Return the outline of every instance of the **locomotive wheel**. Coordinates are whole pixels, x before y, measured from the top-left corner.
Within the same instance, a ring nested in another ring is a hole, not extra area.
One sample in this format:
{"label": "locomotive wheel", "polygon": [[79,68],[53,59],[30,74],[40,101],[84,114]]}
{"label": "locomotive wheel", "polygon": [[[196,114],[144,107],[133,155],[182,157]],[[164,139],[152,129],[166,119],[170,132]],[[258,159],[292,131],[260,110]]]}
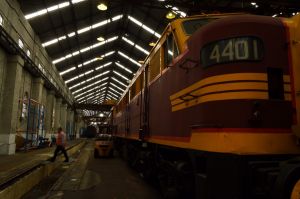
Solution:
{"label": "locomotive wheel", "polygon": [[300,180],[298,180],[294,186],[292,190],[290,199],[300,199]]}

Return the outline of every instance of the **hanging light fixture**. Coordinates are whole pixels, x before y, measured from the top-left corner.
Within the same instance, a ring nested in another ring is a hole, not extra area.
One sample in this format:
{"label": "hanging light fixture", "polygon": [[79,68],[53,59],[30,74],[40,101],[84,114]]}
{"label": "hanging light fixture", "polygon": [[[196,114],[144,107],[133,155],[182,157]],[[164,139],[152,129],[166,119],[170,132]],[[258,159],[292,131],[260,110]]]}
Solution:
{"label": "hanging light fixture", "polygon": [[100,37],[97,38],[98,41],[101,42],[105,40],[104,38],[100,36]]}
{"label": "hanging light fixture", "polygon": [[169,19],[174,19],[176,16],[174,12],[170,11],[166,14],[166,18]]}
{"label": "hanging light fixture", "polygon": [[150,46],[152,47],[156,45],[155,44],[154,42],[150,42],[149,45]]}
{"label": "hanging light fixture", "polygon": [[104,1],[100,1],[98,5],[97,6],[98,9],[102,11],[103,11],[107,10],[108,6],[107,8],[107,3]]}

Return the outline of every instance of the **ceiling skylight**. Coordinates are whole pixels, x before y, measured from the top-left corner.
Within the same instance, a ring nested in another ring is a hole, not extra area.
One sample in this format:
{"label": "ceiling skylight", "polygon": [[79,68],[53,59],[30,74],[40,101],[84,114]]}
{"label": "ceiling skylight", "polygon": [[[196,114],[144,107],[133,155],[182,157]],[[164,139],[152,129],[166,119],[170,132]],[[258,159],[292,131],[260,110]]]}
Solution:
{"label": "ceiling skylight", "polygon": [[135,60],[123,53],[124,52],[118,51],[118,54],[127,59],[138,66],[141,67],[142,65]]}
{"label": "ceiling skylight", "polygon": [[[109,78],[107,77],[102,79],[101,79],[97,81],[87,85],[79,89],[75,90],[72,94],[74,94],[86,89],[97,84],[106,80],[107,79]],[[75,84],[73,88],[77,87],[86,83],[88,81],[83,81],[79,83],[78,83],[79,85],[76,84],[76,87]],[[99,76],[102,76],[108,73],[110,71],[107,71],[103,73]]]}
{"label": "ceiling skylight", "polygon": [[115,64],[124,70],[130,73],[132,73],[132,71],[124,66],[118,62],[115,62]]}
{"label": "ceiling skylight", "polygon": [[139,50],[147,55],[149,54],[149,51],[146,50],[140,46],[136,44],[132,41],[125,37],[122,37],[122,40],[129,44],[133,46]]}
{"label": "ceiling skylight", "polygon": [[128,19],[133,22],[137,25],[141,27],[148,32],[152,34],[158,38],[162,37],[161,36],[160,34],[156,32],[152,29],[149,27],[145,25],[141,22],[133,17],[129,15],[128,14]]}
{"label": "ceiling skylight", "polygon": [[58,43],[58,41],[65,40],[67,37],[68,36],[69,38],[75,36],[75,35],[77,31],[77,34],[81,34],[85,32],[87,32],[93,29],[95,29],[99,27],[103,26],[113,21],[116,21],[122,18],[124,16],[122,15],[118,15],[114,17],[113,18],[98,22],[90,26],[87,26],[81,29],[76,31],[76,32],[71,32],[66,35],[64,35],[54,39],[52,39],[43,43],[42,46],[45,47],[49,46],[53,44]]}
{"label": "ceiling skylight", "polygon": [[102,42],[98,42],[92,45],[79,50],[80,51],[75,51],[72,53],[68,54],[63,57],[61,57],[57,59],[56,59],[51,63],[55,64],[63,61],[79,54],[79,52],[82,53],[87,52],[93,49],[101,46],[107,43],[109,43],[117,39],[119,37],[117,36],[113,37],[112,37]]}
{"label": "ceiling skylight", "polygon": [[[68,1],[61,3],[38,11],[25,15],[25,19],[29,20],[30,19],[34,18],[38,16],[44,15],[50,12],[70,6],[70,2]],[[72,0],[71,2],[72,4],[76,4],[87,0]]]}

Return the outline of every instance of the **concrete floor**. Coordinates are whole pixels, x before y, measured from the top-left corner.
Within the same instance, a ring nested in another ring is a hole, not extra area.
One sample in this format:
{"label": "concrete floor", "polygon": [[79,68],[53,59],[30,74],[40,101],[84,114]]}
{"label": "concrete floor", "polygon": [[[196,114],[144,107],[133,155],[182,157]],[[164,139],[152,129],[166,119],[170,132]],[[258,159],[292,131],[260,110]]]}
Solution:
{"label": "concrete floor", "polygon": [[90,176],[94,178],[98,178],[98,184],[92,187],[85,190],[71,191],[64,191],[64,196],[62,197],[68,199],[91,198],[118,199],[157,199],[161,198],[160,193],[148,184],[133,171],[126,166],[128,165],[119,158],[107,159],[95,159],[91,158],[89,162],[88,161],[87,171],[91,172]]}
{"label": "concrete floor", "polygon": [[[133,170],[128,167],[127,164],[116,155],[114,158],[103,158],[95,159],[93,156],[93,142],[91,142],[83,149],[82,149],[79,155],[71,158],[71,163],[65,163],[47,179],[42,182],[22,199],[42,199],[46,198],[51,199],[91,199],[95,198],[112,199],[162,199],[160,192],[146,182]],[[55,178],[56,182],[52,182]]]}

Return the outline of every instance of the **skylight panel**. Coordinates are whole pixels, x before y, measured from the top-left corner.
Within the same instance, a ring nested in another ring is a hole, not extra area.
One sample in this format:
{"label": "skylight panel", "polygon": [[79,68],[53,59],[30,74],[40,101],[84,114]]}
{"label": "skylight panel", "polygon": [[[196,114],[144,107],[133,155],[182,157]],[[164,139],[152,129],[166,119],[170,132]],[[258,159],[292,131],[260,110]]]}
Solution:
{"label": "skylight panel", "polygon": [[122,15],[117,15],[111,19],[105,20],[97,23],[90,26],[88,26],[84,27],[79,30],[71,32],[66,35],[60,36],[59,38],[53,39],[49,41],[47,41],[42,44],[43,47],[45,47],[49,46],[58,42],[59,41],[52,43],[50,41],[53,41],[57,39],[60,41],[66,39],[68,35],[69,39],[70,38],[76,35],[76,31],[78,35],[89,31],[92,29],[94,29],[100,27],[109,23],[112,21],[116,21],[122,18],[124,16]]}
{"label": "skylight panel", "polygon": [[122,37],[122,41],[123,40],[129,44],[133,46],[139,50],[147,55],[149,54],[149,51],[146,50],[140,46],[136,44],[132,41],[125,37]]}
{"label": "skylight panel", "polygon": [[63,75],[76,69],[76,67],[72,67],[68,69],[59,73],[62,77]]}
{"label": "skylight panel", "polygon": [[141,64],[139,63],[135,60],[131,58],[125,54],[119,51],[118,50],[118,54],[119,54],[133,63],[140,67],[141,67]]}
{"label": "skylight panel", "polygon": [[92,25],[91,28],[93,29],[103,26],[107,24],[112,20],[108,19],[103,21],[102,21]]}
{"label": "skylight panel", "polygon": [[120,93],[120,92],[116,90],[111,87],[108,87],[109,89],[116,93],[120,95],[122,95],[122,93]]}
{"label": "skylight panel", "polygon": [[156,32],[147,26],[143,24],[142,27],[143,28],[150,33],[153,34]]}
{"label": "skylight panel", "polygon": [[95,70],[98,70],[106,67],[112,64],[112,62],[109,62],[105,64],[97,67],[96,66]]}
{"label": "skylight panel", "polygon": [[123,92],[124,92],[124,89],[123,89],[111,82],[110,84],[114,86],[116,88],[117,88]]}
{"label": "skylight panel", "polygon": [[130,73],[131,73],[133,72],[121,64],[117,62],[115,62],[115,64],[126,71]]}
{"label": "skylight panel", "polygon": [[121,38],[129,44],[133,46],[135,43],[128,39],[124,37]]}
{"label": "skylight panel", "polygon": [[88,27],[86,27],[81,29],[77,31],[77,34],[80,34],[88,31],[92,29],[92,27],[90,26]]}
{"label": "skylight panel", "polygon": [[128,86],[117,79],[113,77],[112,78],[112,79],[120,84],[125,87],[126,87]]}
{"label": "skylight panel", "polygon": [[58,9],[60,7],[57,5],[53,6],[52,6],[48,8],[47,9],[48,12],[51,12]]}
{"label": "skylight panel", "polygon": [[[95,58],[92,59],[84,62],[83,64],[79,64],[78,67],[80,68],[81,67],[89,64],[99,60],[96,56]],[[115,53],[115,51],[111,51],[105,54],[100,56],[100,57],[105,58],[103,57],[107,57]]]}
{"label": "skylight panel", "polygon": [[[108,77],[101,79],[93,83],[89,84],[86,86],[84,86],[84,87],[74,91],[72,94],[74,95],[74,94],[86,89],[92,86],[104,81],[108,79]],[[81,85],[85,83],[87,81],[82,81],[84,82],[79,85]],[[77,85],[76,87],[78,87]],[[71,88],[70,89],[71,91]]]}
{"label": "skylight panel", "polygon": [[76,33],[74,32],[72,32],[68,34],[68,38],[69,36],[70,38],[76,35]]}
{"label": "skylight panel", "polygon": [[[47,14],[49,12],[53,12],[53,11],[67,7],[70,5],[70,2],[66,1],[67,2],[63,2],[59,4],[49,7],[45,9],[40,10],[29,14],[25,15],[25,19],[29,20],[30,19],[35,18],[35,17]],[[72,0],[72,4],[76,4],[82,2],[87,0]]]}
{"label": "skylight panel", "polygon": [[[75,96],[75,99],[90,92],[95,93],[93,91],[97,89],[101,88],[101,89],[100,90],[100,91],[106,88],[107,87],[104,87],[103,86],[107,85],[108,82],[104,82],[106,83],[102,83],[102,84],[97,86],[93,88],[83,92]],[[104,78],[107,79],[109,78]],[[102,89],[101,87],[103,87]]]}
{"label": "skylight panel", "polygon": [[122,15],[118,15],[114,17],[113,16],[112,21],[115,21],[120,19],[124,16]]}
{"label": "skylight panel", "polygon": [[[76,57],[76,55],[80,54],[79,53],[77,54],[77,51],[74,51],[74,52],[67,55],[63,57],[57,59],[52,62],[54,64],[58,63],[73,56],[74,53]],[[111,42],[117,39],[119,37],[117,36],[110,38],[104,41],[99,43],[101,45],[96,46],[98,47],[110,42]],[[92,45],[79,50],[80,52],[81,53],[89,51],[94,48],[96,48],[95,45],[95,44]]]}
{"label": "skylight panel", "polygon": [[93,96],[91,96],[87,98],[86,97],[84,98],[80,101],[78,102],[86,101],[87,100],[91,100],[96,98],[100,99],[100,100],[104,98],[105,94],[105,92],[100,92],[102,93],[99,93]]}
{"label": "skylight panel", "polygon": [[112,99],[117,100],[117,98],[113,96],[109,93],[107,93],[107,96],[111,98]]}
{"label": "skylight panel", "polygon": [[117,72],[118,71],[113,71],[113,73],[117,74],[119,76],[124,79],[128,81],[129,79],[123,75]]}
{"label": "skylight panel", "polygon": [[149,54],[149,51],[146,50],[140,46],[136,44],[135,47],[139,50],[147,55]]}
{"label": "skylight panel", "polygon": [[128,16],[128,20],[129,19],[133,22],[139,26],[142,26],[143,25],[142,22],[141,22],[138,20],[130,16]]}
{"label": "skylight panel", "polygon": [[128,16],[128,19],[133,22],[137,25],[141,27],[148,32],[152,34],[158,38],[162,37],[161,36],[160,34],[156,32],[152,29],[141,22],[133,17],[132,16]]}

